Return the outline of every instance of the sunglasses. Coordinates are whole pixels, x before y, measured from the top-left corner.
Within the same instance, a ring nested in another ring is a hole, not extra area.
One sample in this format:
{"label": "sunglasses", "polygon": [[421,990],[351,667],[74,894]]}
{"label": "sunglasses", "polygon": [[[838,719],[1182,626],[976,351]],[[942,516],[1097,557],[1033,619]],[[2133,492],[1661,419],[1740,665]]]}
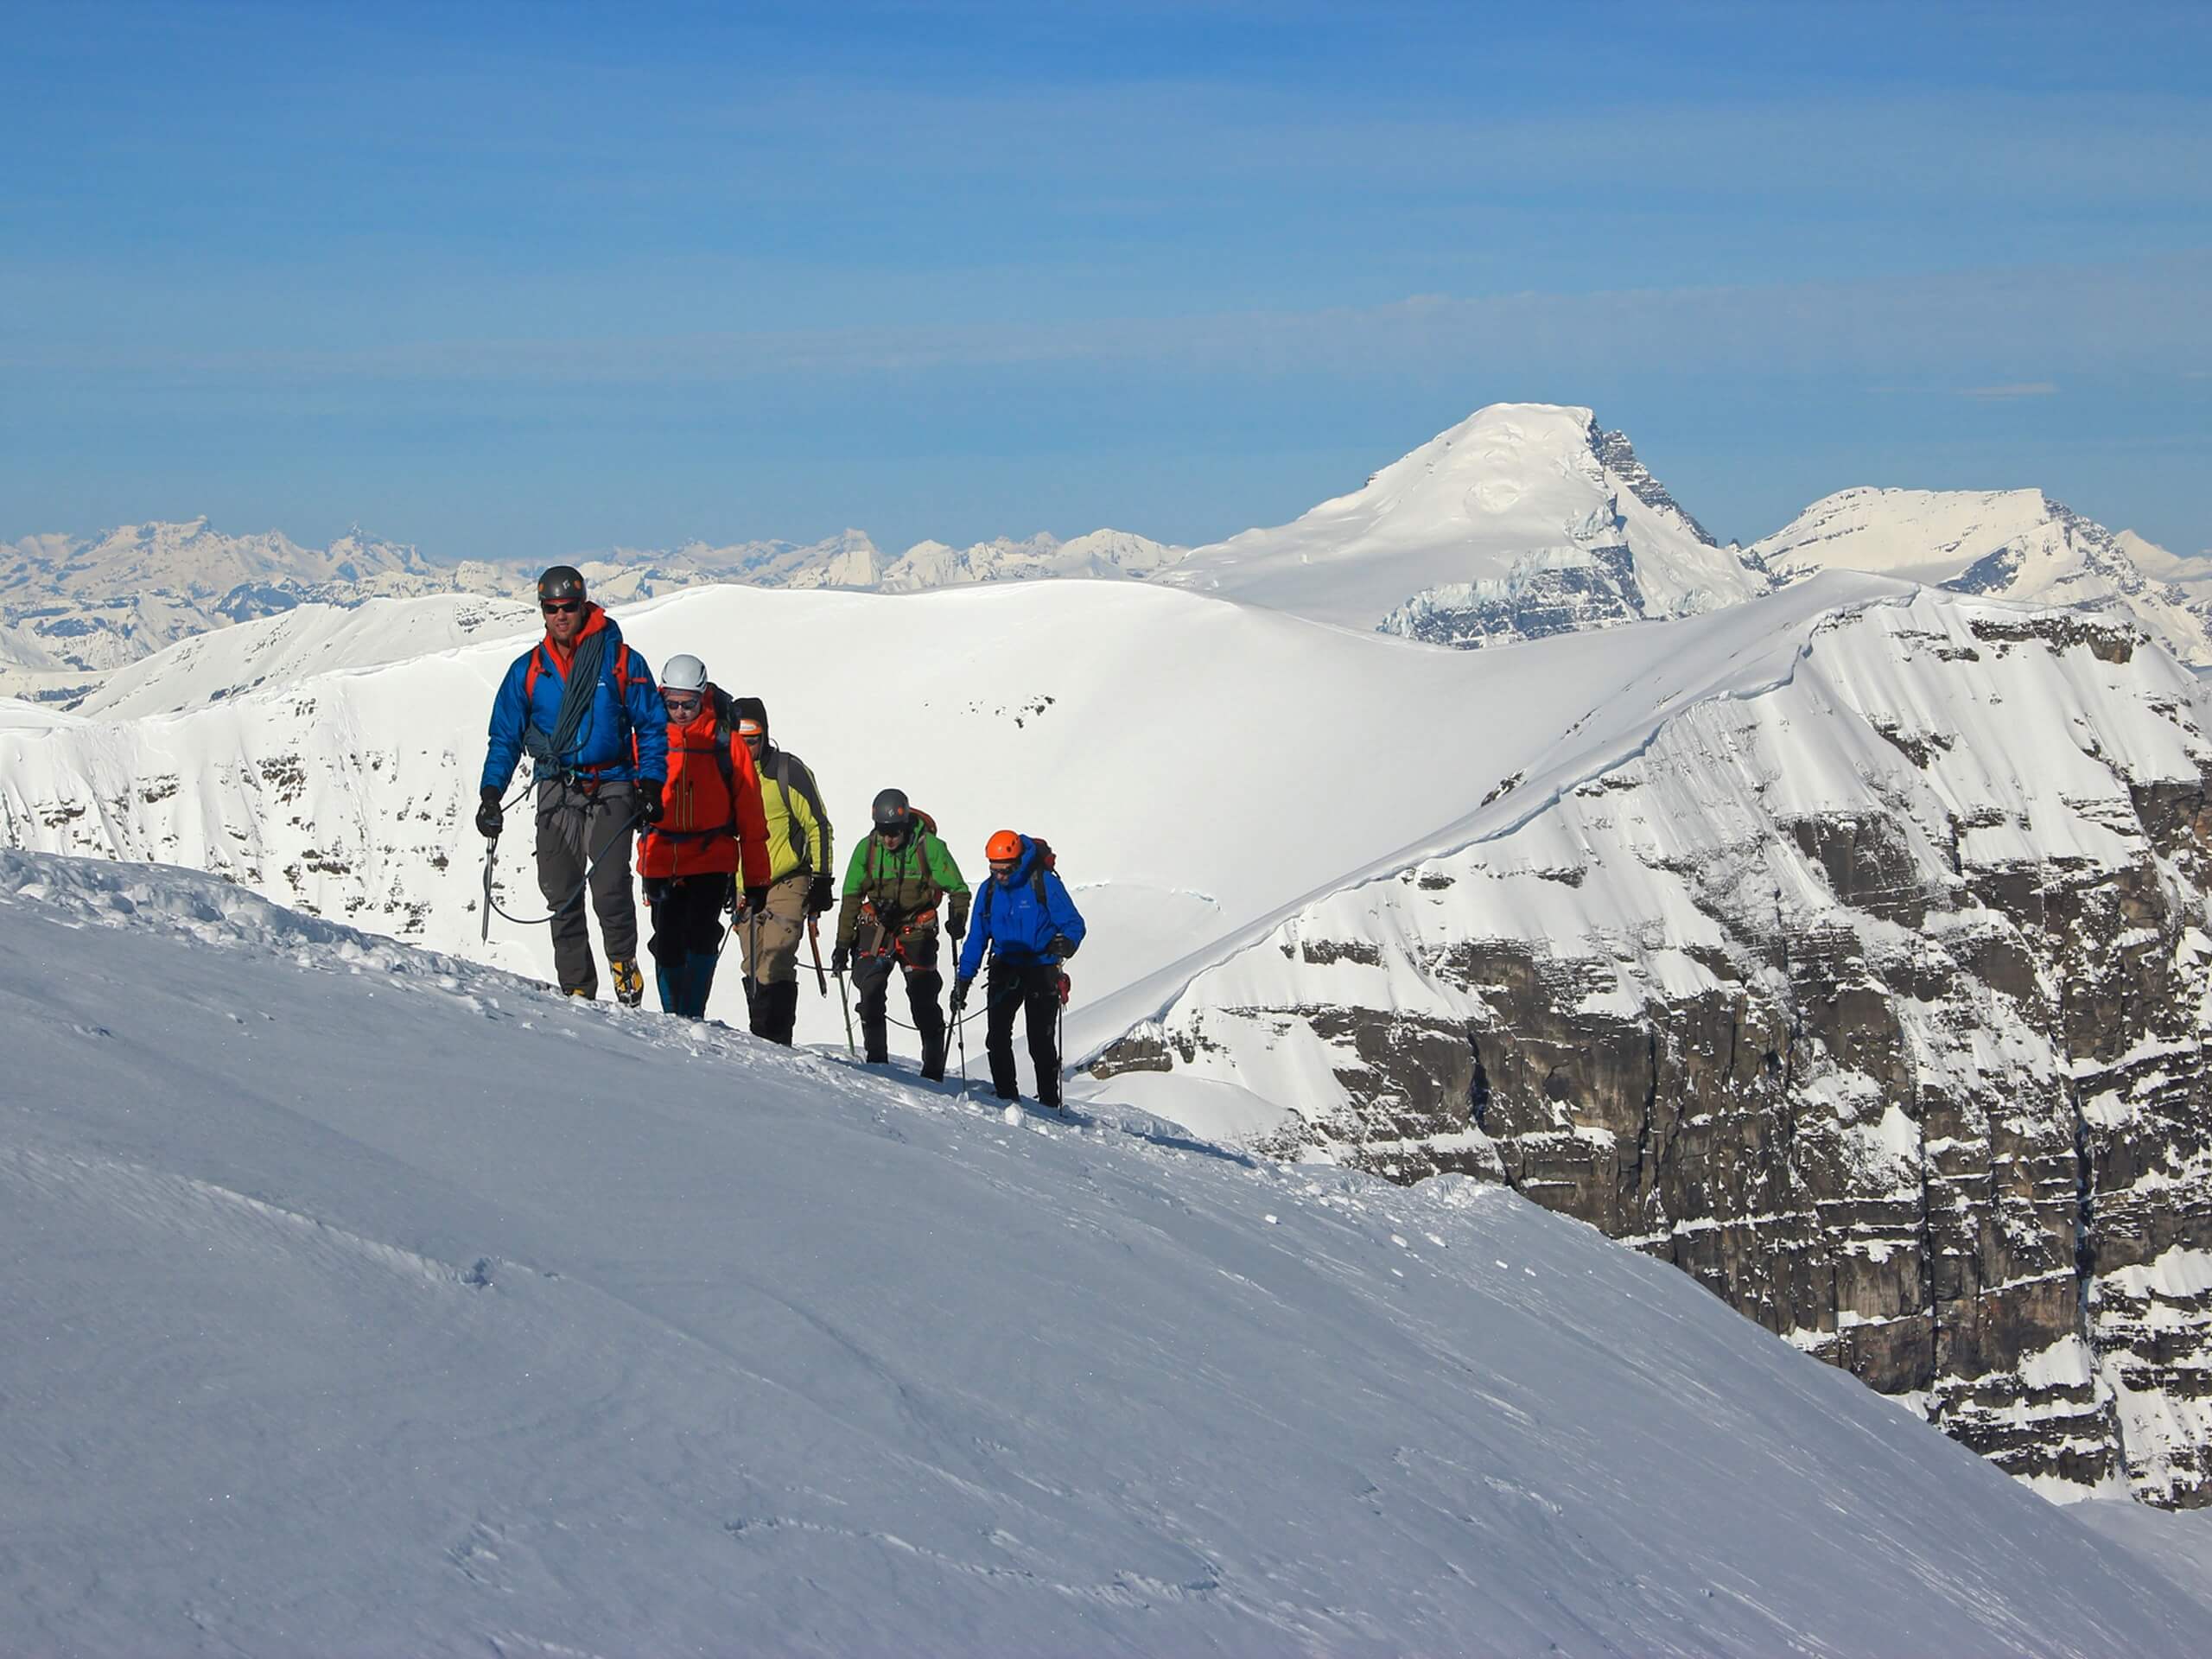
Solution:
{"label": "sunglasses", "polygon": [[583,603],[581,600],[550,601],[541,602],[541,611],[546,613],[573,613],[581,610]]}
{"label": "sunglasses", "polygon": [[663,691],[664,704],[672,712],[696,711],[702,705],[702,694],[694,692]]}

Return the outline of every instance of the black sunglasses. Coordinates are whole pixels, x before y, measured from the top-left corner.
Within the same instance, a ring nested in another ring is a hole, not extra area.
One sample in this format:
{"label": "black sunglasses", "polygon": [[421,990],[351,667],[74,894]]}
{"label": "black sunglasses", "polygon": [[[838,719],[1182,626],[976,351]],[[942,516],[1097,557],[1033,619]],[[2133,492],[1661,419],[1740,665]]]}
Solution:
{"label": "black sunglasses", "polygon": [[546,613],[571,613],[580,611],[583,602],[579,600],[550,601],[541,602],[541,610]]}

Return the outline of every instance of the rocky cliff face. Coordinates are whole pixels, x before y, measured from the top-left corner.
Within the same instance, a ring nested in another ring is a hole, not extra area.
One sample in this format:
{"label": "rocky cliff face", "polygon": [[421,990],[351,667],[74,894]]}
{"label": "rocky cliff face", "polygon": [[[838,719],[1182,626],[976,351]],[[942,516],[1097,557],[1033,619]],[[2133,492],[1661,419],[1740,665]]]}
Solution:
{"label": "rocky cliff face", "polygon": [[2212,1504],[2212,1087],[2203,1049],[2212,995],[2212,749],[2190,678],[2122,623],[2071,613],[2026,613],[1927,594],[1836,613],[1807,635],[1788,680],[1758,695],[1700,702],[1658,728],[1643,752],[1548,790],[1508,783],[1474,845],[1319,900],[1193,982],[1164,1018],[1107,1052],[1099,1069],[1169,1070],[1295,1103],[1264,1148],[1281,1156],[1332,1156],[1408,1180],[1444,1169],[1487,1176],[1676,1264],[1767,1328],[1901,1399],[2005,1468],[2056,1496],[2126,1490],[2162,1504]]}

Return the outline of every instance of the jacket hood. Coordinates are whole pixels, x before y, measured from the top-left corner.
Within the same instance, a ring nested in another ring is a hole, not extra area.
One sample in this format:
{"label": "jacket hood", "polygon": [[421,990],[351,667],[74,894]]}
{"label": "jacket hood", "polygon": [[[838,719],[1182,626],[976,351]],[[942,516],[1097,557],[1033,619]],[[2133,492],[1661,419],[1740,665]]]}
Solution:
{"label": "jacket hood", "polygon": [[[1027,879],[1037,857],[1035,844],[1031,838],[1025,835],[1020,836],[1021,856],[1006,879],[1007,885],[1014,886]],[[997,879],[995,871],[991,879]]]}

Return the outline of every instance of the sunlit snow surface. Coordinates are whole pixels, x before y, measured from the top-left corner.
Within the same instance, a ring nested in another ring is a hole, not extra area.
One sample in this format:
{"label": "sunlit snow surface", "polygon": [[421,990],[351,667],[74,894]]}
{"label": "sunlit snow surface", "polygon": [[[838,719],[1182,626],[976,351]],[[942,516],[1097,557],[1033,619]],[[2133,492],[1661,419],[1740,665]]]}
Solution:
{"label": "sunlit snow surface", "polygon": [[194,874],[0,852],[0,1650],[16,1652],[938,1652],[2196,1653],[2204,1612],[2167,1579],[1833,1370],[1768,1338],[1683,1276],[1496,1190],[1442,1181],[1407,1192],[1343,1173],[1252,1164],[1141,1120],[1024,1122],[719,1030],[561,1002],[514,977],[346,932]]}

